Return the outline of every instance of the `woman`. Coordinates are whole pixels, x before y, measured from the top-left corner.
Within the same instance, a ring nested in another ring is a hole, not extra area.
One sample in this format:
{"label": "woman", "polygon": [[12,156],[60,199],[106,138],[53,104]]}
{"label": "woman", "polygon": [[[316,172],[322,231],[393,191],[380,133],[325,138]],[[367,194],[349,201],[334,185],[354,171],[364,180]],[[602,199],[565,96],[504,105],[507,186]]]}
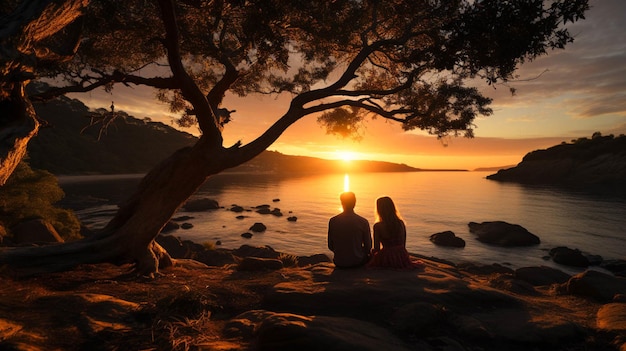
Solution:
{"label": "woman", "polygon": [[367,267],[378,268],[412,269],[422,267],[424,262],[418,261],[413,261],[410,257],[405,247],[406,241],[406,227],[390,197],[379,197],[376,202],[376,222],[373,227],[374,244],[373,249],[373,256],[371,260]]}

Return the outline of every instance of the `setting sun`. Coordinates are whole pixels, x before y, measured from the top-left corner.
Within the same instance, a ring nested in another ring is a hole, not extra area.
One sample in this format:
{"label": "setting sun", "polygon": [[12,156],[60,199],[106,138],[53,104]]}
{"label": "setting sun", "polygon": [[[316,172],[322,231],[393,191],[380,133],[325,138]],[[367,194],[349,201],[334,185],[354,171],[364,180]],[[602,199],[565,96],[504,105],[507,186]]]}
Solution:
{"label": "setting sun", "polygon": [[355,159],[355,155],[354,152],[348,151],[337,151],[336,154],[337,154],[337,158],[347,162],[351,161]]}

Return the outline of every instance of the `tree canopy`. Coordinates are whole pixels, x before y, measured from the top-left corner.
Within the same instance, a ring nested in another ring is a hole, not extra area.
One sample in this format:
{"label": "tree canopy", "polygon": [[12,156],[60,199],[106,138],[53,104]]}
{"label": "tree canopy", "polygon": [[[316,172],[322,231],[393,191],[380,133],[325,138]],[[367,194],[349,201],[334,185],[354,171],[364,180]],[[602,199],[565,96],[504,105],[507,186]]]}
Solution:
{"label": "tree canopy", "polygon": [[[301,109],[297,117],[322,112],[318,120],[332,131],[346,134],[356,129],[348,128],[369,114],[400,122],[406,130],[418,128],[438,136],[459,135],[472,136],[473,120],[478,115],[491,115],[490,100],[469,84],[483,81],[493,84],[510,80],[519,64],[547,53],[548,49],[563,48],[573,38],[563,25],[581,19],[588,8],[587,1],[463,1],[403,0],[385,1],[186,1],[130,2],[121,0],[91,1],[83,20],[83,39],[75,57],[69,64],[47,67],[39,72],[50,77],[63,77],[68,88],[55,92],[89,90],[97,86],[112,87],[114,83],[145,85],[160,89],[159,99],[169,102],[172,111],[181,113],[180,123],[186,125],[197,123],[204,134],[219,134],[229,117],[217,112],[225,93],[244,95],[252,93],[270,94],[289,93],[294,95],[292,107]],[[207,101],[214,113],[203,116],[201,105]],[[185,80],[193,81],[194,89],[186,88]]]}

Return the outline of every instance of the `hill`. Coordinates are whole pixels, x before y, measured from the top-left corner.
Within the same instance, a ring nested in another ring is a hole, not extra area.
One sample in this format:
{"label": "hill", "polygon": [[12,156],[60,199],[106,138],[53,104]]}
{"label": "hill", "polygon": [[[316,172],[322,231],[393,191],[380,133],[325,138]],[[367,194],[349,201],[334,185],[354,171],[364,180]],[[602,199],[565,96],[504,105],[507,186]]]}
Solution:
{"label": "hill", "polygon": [[603,136],[597,132],[590,138],[582,138],[541,150],[536,150],[525,155],[521,163],[512,168],[501,170],[494,174],[488,176],[487,179],[502,181],[508,181],[529,184],[553,185],[590,190],[597,190],[626,193],[626,136],[622,135],[618,137],[611,136]]}
{"label": "hill", "polygon": [[[48,102],[35,104],[35,109],[45,125],[28,146],[29,162],[32,167],[47,170],[56,175],[113,174],[144,173],[178,149],[193,145],[197,139],[195,136],[178,130],[161,122],[153,122],[149,118],[139,119],[122,112],[115,112],[116,118],[110,119],[109,111],[102,109],[93,112],[79,100],[62,97]],[[234,172],[256,172],[290,174],[296,173],[361,172],[396,172],[419,171],[419,169],[402,164],[378,161],[354,161],[348,162],[301,156],[291,156],[271,151],[266,151],[247,163],[227,171]]]}
{"label": "hill", "polygon": [[[112,120],[103,120],[92,125],[90,115],[92,111],[79,100],[62,97],[50,101],[33,105],[38,115],[46,124],[28,145],[29,162],[32,167],[47,170],[57,175],[143,173],[178,149],[192,145],[197,140],[194,136],[177,130],[160,122],[153,122],[148,119],[141,120],[121,112],[117,113],[118,117]],[[107,128],[102,130],[103,124],[108,124]]]}

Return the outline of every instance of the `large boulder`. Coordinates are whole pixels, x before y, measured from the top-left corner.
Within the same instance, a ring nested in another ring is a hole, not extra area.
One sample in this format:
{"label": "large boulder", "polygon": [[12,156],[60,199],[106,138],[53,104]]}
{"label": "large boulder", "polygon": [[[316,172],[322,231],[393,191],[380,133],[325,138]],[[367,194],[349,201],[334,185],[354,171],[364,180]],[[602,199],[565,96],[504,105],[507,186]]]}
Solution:
{"label": "large boulder", "polygon": [[288,313],[280,313],[262,310],[252,310],[243,313],[229,322],[226,327],[227,333],[231,336],[257,339],[256,345],[259,350],[324,350],[328,351],[351,350],[373,351],[384,350],[396,350],[401,351],[410,349],[400,339],[381,327],[371,323],[350,318],[321,316],[307,316]]}
{"label": "large boulder", "polygon": [[430,241],[437,245],[451,247],[458,247],[460,248],[465,247],[466,243],[463,239],[456,236],[454,232],[450,231],[446,231],[438,233],[432,234],[430,237]]}
{"label": "large boulder", "polygon": [[549,254],[554,262],[557,263],[569,266],[578,267],[589,267],[590,263],[587,257],[584,256],[580,250],[576,249],[571,249],[567,247],[557,247],[550,250]]}
{"label": "large boulder", "polygon": [[31,219],[19,223],[11,228],[11,231],[13,235],[13,242],[17,244],[46,243],[60,243],[64,241],[53,226],[48,222],[43,219]]}
{"label": "large boulder", "polygon": [[565,282],[565,290],[571,294],[592,298],[604,303],[611,302],[616,295],[621,294],[626,294],[626,278],[617,277],[597,271],[592,270],[588,270],[570,278],[566,284]]}
{"label": "large boulder", "polygon": [[526,229],[521,226],[516,224],[512,224],[502,221],[494,221],[490,222],[484,222],[480,223],[472,222],[468,224],[470,232],[476,235],[478,240],[484,243],[505,247],[524,246],[539,245],[540,241],[539,237],[531,233]]}

